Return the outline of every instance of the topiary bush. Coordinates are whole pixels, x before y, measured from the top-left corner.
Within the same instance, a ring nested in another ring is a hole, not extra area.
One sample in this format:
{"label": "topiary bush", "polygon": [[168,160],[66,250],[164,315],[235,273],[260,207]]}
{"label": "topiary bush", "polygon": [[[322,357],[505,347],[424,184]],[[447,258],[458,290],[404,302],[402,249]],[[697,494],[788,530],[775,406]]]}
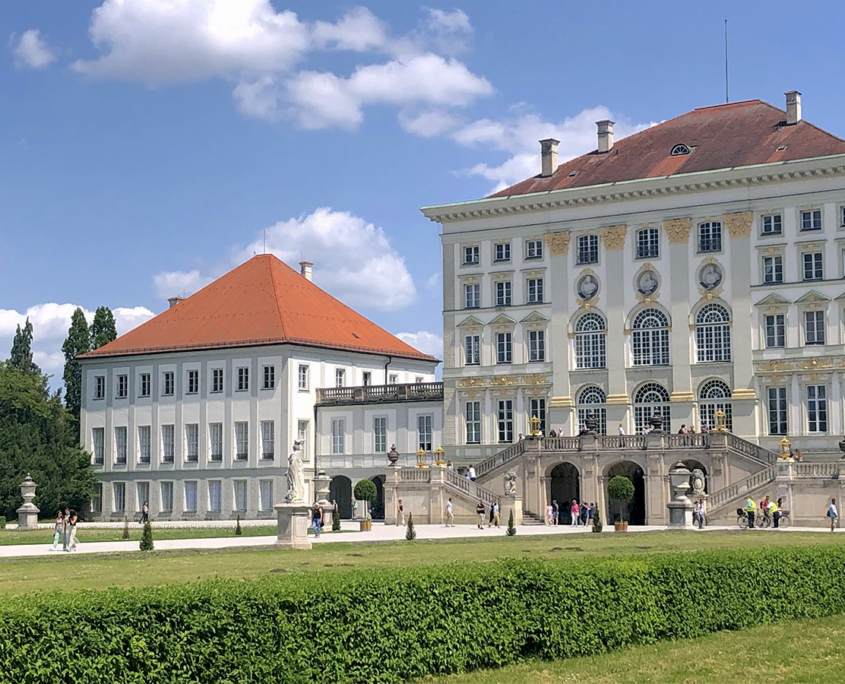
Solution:
{"label": "topiary bush", "polygon": [[416,539],[416,532],[414,526],[413,520],[412,513],[409,513],[406,528],[406,534],[405,536],[406,540],[412,541]]}
{"label": "topiary bush", "polygon": [[4,516],[0,516],[0,530],[1,530],[5,529],[7,522],[6,517]]}
{"label": "topiary bush", "polygon": [[129,540],[130,538],[129,523],[127,518],[124,518],[124,526],[122,534],[122,539],[125,540]]}
{"label": "topiary bush", "polygon": [[365,502],[364,520],[370,520],[369,503],[377,498],[377,489],[375,484],[369,479],[364,479],[355,484],[354,495],[356,500]]}
{"label": "topiary bush", "polygon": [[[627,510],[627,506],[622,504],[626,504],[634,497],[634,488],[633,484],[629,478],[624,476],[615,476],[608,482],[608,495],[611,500],[617,502],[618,509],[621,509]],[[626,516],[623,510],[619,510],[616,516],[623,520]]]}
{"label": "topiary bush", "polygon": [[242,534],[242,529],[240,523],[240,519],[239,514],[236,519],[236,526],[234,534],[237,536],[241,536]]}
{"label": "topiary bush", "polygon": [[513,508],[511,509],[509,515],[508,523],[506,532],[507,536],[515,536],[517,532],[514,522]]}
{"label": "topiary bush", "polygon": [[338,507],[335,505],[333,509],[332,516],[332,531],[335,532],[341,531],[341,521]]}
{"label": "topiary bush", "polygon": [[151,524],[148,519],[144,524],[144,525],[140,542],[140,551],[153,551],[154,547],[152,528]]}
{"label": "topiary bush", "polygon": [[600,511],[597,506],[594,511],[593,523],[592,528],[592,532],[597,534],[602,532],[603,528]]}

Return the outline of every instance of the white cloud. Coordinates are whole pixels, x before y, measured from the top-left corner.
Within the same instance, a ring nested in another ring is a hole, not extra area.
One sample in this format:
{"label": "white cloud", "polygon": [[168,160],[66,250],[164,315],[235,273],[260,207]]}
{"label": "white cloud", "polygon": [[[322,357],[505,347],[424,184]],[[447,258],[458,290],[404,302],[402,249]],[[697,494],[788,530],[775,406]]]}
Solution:
{"label": "white cloud", "polygon": [[441,30],[454,33],[472,33],[473,29],[467,14],[459,9],[449,12],[439,9],[426,8],[429,14],[429,19],[428,24],[434,30]]}
{"label": "white cloud", "polygon": [[190,271],[180,271],[162,272],[155,275],[153,280],[157,296],[164,299],[179,295],[188,295],[200,289],[211,282],[211,278],[201,275],[198,269]]}
{"label": "white cloud", "polygon": [[426,331],[419,331],[414,333],[406,332],[402,332],[396,333],[396,336],[419,351],[442,360],[443,354],[443,340],[441,335]]}
{"label": "white cloud", "polygon": [[333,23],[322,21],[315,22],[313,29],[313,36],[315,47],[322,49],[332,49],[365,52],[383,49],[389,44],[388,33],[388,26],[364,7],[358,7],[352,9],[337,22]]}
{"label": "white cloud", "polygon": [[16,67],[38,69],[42,68],[55,61],[56,55],[42,37],[38,29],[31,29],[24,32],[15,44],[15,35],[12,36],[14,62]]}
{"label": "white cloud", "polygon": [[458,126],[458,121],[449,112],[434,110],[430,110],[415,114],[404,112],[400,114],[399,118],[402,128],[408,132],[423,137],[434,137],[442,135],[452,130]]}
{"label": "white cloud", "polygon": [[437,272],[432,274],[426,282],[426,288],[430,295],[439,298],[442,294],[442,272]]}

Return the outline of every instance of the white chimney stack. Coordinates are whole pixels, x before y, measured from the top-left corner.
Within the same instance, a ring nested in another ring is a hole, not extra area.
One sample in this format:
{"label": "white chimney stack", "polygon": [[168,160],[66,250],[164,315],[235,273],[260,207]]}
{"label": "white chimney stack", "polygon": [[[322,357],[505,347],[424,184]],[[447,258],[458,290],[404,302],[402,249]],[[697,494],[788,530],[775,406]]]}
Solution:
{"label": "white chimney stack", "polygon": [[299,261],[301,275],[309,281],[312,281],[312,269],[313,263],[308,261]]}
{"label": "white chimney stack", "polygon": [[786,105],[787,117],[786,121],[787,125],[792,125],[796,124],[802,120],[801,103],[801,93],[795,90],[785,92],[786,98]]}
{"label": "white chimney stack", "polygon": [[539,141],[541,145],[541,176],[546,177],[553,175],[558,166],[558,146],[560,141],[553,138],[547,138]]}
{"label": "white chimney stack", "polygon": [[176,296],[168,298],[169,305],[169,309],[175,306],[182,301],[184,301],[186,298],[182,296]]}
{"label": "white chimney stack", "polygon": [[614,122],[609,120],[604,120],[596,122],[598,129],[598,153],[604,153],[609,152],[612,148],[614,143],[613,136],[613,130]]}

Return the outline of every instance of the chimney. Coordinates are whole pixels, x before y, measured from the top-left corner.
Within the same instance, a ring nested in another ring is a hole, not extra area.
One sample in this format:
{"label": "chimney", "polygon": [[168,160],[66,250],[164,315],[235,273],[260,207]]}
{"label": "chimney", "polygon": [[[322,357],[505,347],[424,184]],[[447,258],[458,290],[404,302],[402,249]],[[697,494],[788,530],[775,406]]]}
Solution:
{"label": "chimney", "polygon": [[169,306],[170,309],[186,299],[185,297],[176,295],[178,296],[176,296],[168,298]]}
{"label": "chimney", "polygon": [[609,120],[597,121],[598,133],[598,153],[608,153],[613,147],[613,130],[614,122]]}
{"label": "chimney", "polygon": [[547,138],[539,141],[541,145],[541,176],[546,177],[553,175],[558,166],[558,146],[560,141],[553,138]]}
{"label": "chimney", "polygon": [[787,125],[794,125],[801,121],[802,117],[801,110],[801,93],[795,90],[785,92],[786,98],[786,105],[787,117],[786,121]]}
{"label": "chimney", "polygon": [[313,263],[308,261],[299,261],[301,275],[309,281],[312,281],[312,269]]}

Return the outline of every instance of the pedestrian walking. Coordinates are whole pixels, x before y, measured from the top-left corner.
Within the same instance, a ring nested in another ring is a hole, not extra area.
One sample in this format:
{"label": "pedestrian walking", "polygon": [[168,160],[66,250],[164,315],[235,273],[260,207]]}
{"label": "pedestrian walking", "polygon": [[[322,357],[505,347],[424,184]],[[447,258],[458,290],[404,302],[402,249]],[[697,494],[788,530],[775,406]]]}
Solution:
{"label": "pedestrian walking", "polygon": [[595,514],[595,504],[591,502],[589,505],[588,512],[588,523],[592,526],[594,520]]}
{"label": "pedestrian walking", "polygon": [[490,506],[490,510],[488,524],[488,529],[493,523],[495,511],[494,509],[495,507],[495,500],[491,500]]}
{"label": "pedestrian walking", "polygon": [[467,477],[469,480],[474,482],[476,479],[476,472],[474,466],[470,464],[467,471]]}
{"label": "pedestrian walking", "polygon": [[570,508],[570,526],[578,526],[580,508],[579,507],[577,500],[573,499]]}
{"label": "pedestrian walking", "polygon": [[68,552],[76,551],[77,543],[76,531],[78,519],[78,515],[75,511],[71,511],[69,523],[68,548]]}
{"label": "pedestrian walking", "polygon": [[836,505],[836,499],[832,498],[828,508],[827,515],[830,519],[830,531],[833,533],[838,519],[838,513]]}
{"label": "pedestrian walking", "polygon": [[450,497],[447,502],[445,510],[446,516],[446,527],[454,527],[454,520],[452,499]]}
{"label": "pedestrian walking", "polygon": [[397,509],[396,526],[404,526],[405,524],[404,508],[403,503],[400,498],[397,503]]}
{"label": "pedestrian walking", "polygon": [[68,506],[64,509],[63,520],[63,531],[62,535],[63,551],[67,551],[68,547],[70,532],[70,524],[71,512]]}
{"label": "pedestrian walking", "polygon": [[588,510],[588,506],[586,502],[582,500],[580,507],[580,521],[582,526],[586,526],[587,520]]}
{"label": "pedestrian walking", "polygon": [[56,552],[59,541],[64,537],[64,516],[61,509],[57,509],[55,517],[55,529],[52,550]]}
{"label": "pedestrian walking", "polygon": [[555,526],[559,525],[560,507],[557,501],[553,499],[552,504],[552,524]]}
{"label": "pedestrian walking", "polygon": [[482,500],[479,501],[476,507],[476,512],[478,516],[478,520],[477,529],[483,529],[484,518],[485,512],[485,506]]}
{"label": "pedestrian walking", "polygon": [[145,524],[149,519],[149,508],[148,501],[144,501],[142,506],[141,513],[141,517],[140,524]]}
{"label": "pedestrian walking", "polygon": [[312,527],[313,527],[315,536],[319,538],[321,534],[322,524],[322,511],[318,503],[315,502],[312,509]]}
{"label": "pedestrian walking", "polygon": [[546,524],[551,526],[551,525],[555,524],[553,517],[554,513],[553,508],[553,503],[547,503],[546,508]]}
{"label": "pedestrian walking", "polygon": [[624,436],[625,435],[625,431],[622,423],[620,423],[618,427],[618,433],[620,436]]}
{"label": "pedestrian walking", "polygon": [[446,465],[447,470],[454,471],[454,466],[451,460],[448,460],[447,463],[447,467]]}
{"label": "pedestrian walking", "polygon": [[706,509],[705,502],[703,499],[699,501],[699,524],[700,522],[699,528],[702,529],[706,523]]}
{"label": "pedestrian walking", "polygon": [[498,503],[494,501],[491,505],[491,523],[487,525],[489,527],[492,525],[499,529],[500,525],[500,518],[499,507]]}
{"label": "pedestrian walking", "polygon": [[693,507],[693,511],[692,516],[693,526],[697,526],[701,530],[701,506],[700,501],[695,501]]}

